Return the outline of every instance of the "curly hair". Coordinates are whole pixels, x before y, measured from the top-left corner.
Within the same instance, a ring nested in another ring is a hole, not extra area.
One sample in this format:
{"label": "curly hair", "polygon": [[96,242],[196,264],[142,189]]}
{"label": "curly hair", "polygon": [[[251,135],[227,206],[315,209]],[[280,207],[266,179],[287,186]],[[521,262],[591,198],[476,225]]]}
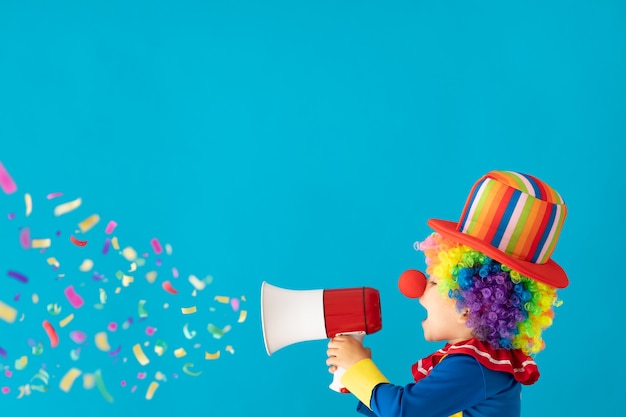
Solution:
{"label": "curly hair", "polygon": [[527,354],[535,354],[544,349],[545,343],[542,338],[542,332],[552,325],[554,314],[553,307],[557,307],[563,303],[557,298],[556,288],[536,281],[517,272],[473,249],[443,237],[437,233],[432,233],[426,240],[414,246],[425,253],[428,275],[439,278],[438,287],[442,294],[456,300],[456,306],[459,311],[467,310],[469,316],[466,324],[477,339],[487,343],[495,349],[520,349]]}

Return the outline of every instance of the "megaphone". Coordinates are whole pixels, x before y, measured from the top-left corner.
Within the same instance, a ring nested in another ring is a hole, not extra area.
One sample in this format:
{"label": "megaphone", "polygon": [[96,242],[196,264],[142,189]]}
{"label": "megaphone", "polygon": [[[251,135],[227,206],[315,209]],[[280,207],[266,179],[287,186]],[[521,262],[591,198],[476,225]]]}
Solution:
{"label": "megaphone", "polygon": [[[266,351],[270,356],[279,349],[299,342],[326,339],[342,334],[350,335],[362,341],[364,335],[375,333],[382,328],[380,297],[378,290],[368,287],[332,289],[297,290],[283,289],[263,281],[261,291],[261,313],[263,334]],[[349,392],[338,382],[346,369],[338,368],[329,387],[338,392]]]}

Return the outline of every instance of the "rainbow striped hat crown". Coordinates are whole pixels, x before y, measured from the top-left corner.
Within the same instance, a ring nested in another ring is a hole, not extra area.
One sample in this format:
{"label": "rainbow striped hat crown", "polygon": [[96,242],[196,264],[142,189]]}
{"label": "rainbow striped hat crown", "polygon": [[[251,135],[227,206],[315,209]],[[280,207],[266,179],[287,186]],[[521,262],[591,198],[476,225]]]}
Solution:
{"label": "rainbow striped hat crown", "polygon": [[530,175],[509,171],[491,171],[476,182],[470,193],[458,223],[441,220],[430,219],[427,224],[441,235],[480,251],[486,255],[526,276],[558,288],[565,288],[568,284],[568,279],[563,269],[550,258],[556,246],[567,212],[564,201],[558,192],[542,181]]}

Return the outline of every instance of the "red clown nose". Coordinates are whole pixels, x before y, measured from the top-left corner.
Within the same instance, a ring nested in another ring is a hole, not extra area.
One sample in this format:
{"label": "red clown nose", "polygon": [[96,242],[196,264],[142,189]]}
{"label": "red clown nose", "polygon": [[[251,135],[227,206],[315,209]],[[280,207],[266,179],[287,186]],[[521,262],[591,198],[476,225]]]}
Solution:
{"label": "red clown nose", "polygon": [[398,281],[398,285],[400,292],[404,295],[409,298],[418,298],[422,296],[425,290],[426,284],[426,278],[424,274],[420,271],[416,270],[407,270],[401,274]]}

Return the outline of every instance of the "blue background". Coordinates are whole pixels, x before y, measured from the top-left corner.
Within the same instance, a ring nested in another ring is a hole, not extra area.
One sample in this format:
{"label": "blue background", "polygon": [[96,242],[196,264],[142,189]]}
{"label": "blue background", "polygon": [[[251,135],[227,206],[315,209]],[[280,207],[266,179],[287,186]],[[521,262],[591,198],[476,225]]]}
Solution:
{"label": "blue background", "polygon": [[[72,281],[78,286],[82,278],[72,266],[63,280],[54,280],[43,255],[19,247],[16,228],[27,223],[40,238],[62,228],[65,238],[81,219],[94,212],[118,222],[119,239],[147,253],[153,236],[174,246],[169,262],[181,270],[180,287],[188,274],[213,275],[197,319],[204,323],[216,314],[234,328],[220,340],[221,359],[195,362],[202,375],[195,378],[180,372],[181,359],[165,354],[133,394],[118,381],[134,381],[139,368],[130,354],[126,368],[88,349],[79,362],[69,360],[70,339],[41,355],[51,373],[50,391],[17,399],[19,378],[36,372],[35,364],[0,380],[12,393],[0,396],[0,405],[6,415],[141,415],[229,416],[354,415],[354,398],[329,391],[324,341],[301,342],[268,356],[264,349],[260,316],[261,281],[292,289],[375,287],[381,292],[383,330],[365,338],[381,370],[396,384],[410,383],[410,364],[441,346],[422,340],[423,308],[397,292],[397,276],[407,268],[423,268],[423,258],[411,245],[428,235],[427,218],[457,220],[472,184],[492,168],[530,172],[559,190],[570,209],[554,258],[569,274],[571,285],[559,293],[564,302],[545,338],[548,347],[536,357],[543,375],[537,384],[523,389],[523,415],[618,415],[621,411],[624,366],[615,347],[624,328],[622,307],[626,285],[621,272],[626,159],[620,145],[626,132],[626,54],[625,3],[620,1],[440,1],[168,1],[44,2],[3,0],[0,4],[0,159],[20,187],[15,195],[0,194],[1,269],[31,272],[28,285],[5,277],[0,280],[0,298],[36,319],[10,324],[0,321],[0,347],[15,347],[1,364],[13,368],[14,352],[26,348],[29,337],[48,343],[37,318],[48,299]],[[173,340],[187,318],[157,307],[169,294],[138,279],[127,304],[110,302],[108,318],[86,305],[77,317],[90,336],[99,329],[97,321],[136,311],[137,296],[152,302],[153,323]],[[85,390],[78,379],[69,393],[58,390],[59,380],[72,365],[90,373],[98,367],[115,402],[107,403],[97,389]],[[246,322],[236,324],[237,313],[225,309],[208,313],[214,295],[245,296]],[[50,214],[53,204],[82,196],[82,211],[56,218]],[[80,256],[72,244],[58,244],[54,252],[62,265],[75,265]],[[144,399],[146,385],[158,369],[168,375],[151,400]],[[27,220],[22,213],[24,192],[33,195],[33,214]],[[147,336],[136,333],[119,341],[125,348]],[[46,201],[47,192],[65,192],[61,199]],[[31,292],[40,293],[40,305],[28,304]],[[198,351],[218,348],[209,337]],[[230,343],[236,350],[231,356],[222,349]],[[11,302],[17,290],[23,293],[19,302]],[[120,267],[110,263],[110,276]]]}

